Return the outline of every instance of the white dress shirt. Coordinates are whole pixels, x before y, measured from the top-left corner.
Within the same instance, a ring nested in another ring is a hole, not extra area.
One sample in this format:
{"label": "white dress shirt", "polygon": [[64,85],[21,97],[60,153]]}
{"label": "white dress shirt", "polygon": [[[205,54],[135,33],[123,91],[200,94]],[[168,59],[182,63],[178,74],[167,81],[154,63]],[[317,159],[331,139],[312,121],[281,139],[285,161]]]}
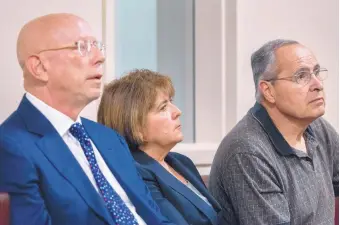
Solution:
{"label": "white dress shirt", "polygon": [[[26,92],[26,97],[51,123],[65,142],[85,173],[95,189],[99,192],[95,179],[92,173],[90,168],[89,163],[78,140],[69,132],[69,128],[75,123],[72,119],[60,112],[53,108],[49,106],[45,103],[31,94]],[[112,187],[114,189],[124,202],[135,217],[139,225],[146,225],[143,219],[138,215],[134,206],[130,200],[126,193],[116,179],[106,164],[100,153],[97,149],[93,142],[91,142],[98,165],[104,176]],[[76,122],[82,123],[81,122],[79,115]]]}

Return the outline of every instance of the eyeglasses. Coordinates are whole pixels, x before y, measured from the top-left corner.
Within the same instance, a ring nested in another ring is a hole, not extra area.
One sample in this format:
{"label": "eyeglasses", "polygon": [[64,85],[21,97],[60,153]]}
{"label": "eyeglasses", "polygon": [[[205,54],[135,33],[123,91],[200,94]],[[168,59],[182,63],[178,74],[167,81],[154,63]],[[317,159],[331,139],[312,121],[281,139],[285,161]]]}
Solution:
{"label": "eyeglasses", "polygon": [[67,49],[77,49],[79,53],[81,56],[85,56],[89,54],[91,51],[92,47],[95,47],[99,49],[102,53],[103,54],[105,54],[105,46],[102,42],[98,41],[86,40],[80,40],[76,42],[71,46],[68,46],[56,48],[46,49],[39,52],[37,54],[48,51],[53,51]]}
{"label": "eyeglasses", "polygon": [[328,75],[328,70],[324,68],[320,68],[313,72],[306,71],[302,71],[298,72],[292,76],[288,77],[278,78],[276,78],[265,80],[268,81],[285,80],[292,81],[298,84],[303,85],[307,85],[310,81],[313,74],[314,74],[316,78],[320,81],[322,81],[326,79]]}

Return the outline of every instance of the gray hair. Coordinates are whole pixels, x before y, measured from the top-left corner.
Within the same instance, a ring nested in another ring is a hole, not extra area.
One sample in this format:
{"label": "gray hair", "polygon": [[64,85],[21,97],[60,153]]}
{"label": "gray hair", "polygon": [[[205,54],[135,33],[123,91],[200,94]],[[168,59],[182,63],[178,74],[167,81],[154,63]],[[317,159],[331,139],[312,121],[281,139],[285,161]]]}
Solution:
{"label": "gray hair", "polygon": [[278,48],[288,45],[299,44],[299,42],[293,40],[281,39],[276,39],[266,43],[260,48],[254,52],[251,56],[251,65],[253,73],[253,77],[255,85],[255,93],[256,101],[260,103],[263,99],[263,95],[259,89],[259,80],[267,80],[275,78],[277,74],[276,59],[275,53]]}

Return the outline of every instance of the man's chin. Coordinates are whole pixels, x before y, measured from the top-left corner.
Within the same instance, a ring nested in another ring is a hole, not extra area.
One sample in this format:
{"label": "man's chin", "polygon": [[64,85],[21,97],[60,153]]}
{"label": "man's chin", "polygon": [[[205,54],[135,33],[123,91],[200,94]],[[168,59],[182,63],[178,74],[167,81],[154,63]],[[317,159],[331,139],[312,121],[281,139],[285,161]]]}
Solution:
{"label": "man's chin", "polygon": [[325,113],[325,104],[320,105],[318,108],[315,109],[316,112],[315,112],[318,116],[319,117],[324,115]]}
{"label": "man's chin", "polygon": [[97,99],[101,96],[102,91],[103,90],[99,88],[97,89],[93,89],[90,94],[91,95],[89,95],[92,100],[96,100]]}
{"label": "man's chin", "polygon": [[89,104],[94,101],[98,99],[100,97],[101,93],[100,91],[96,92],[93,92],[89,94],[85,97],[86,99],[87,104]]}
{"label": "man's chin", "polygon": [[317,108],[313,109],[312,113],[310,114],[309,118],[311,118],[311,120],[314,120],[324,115],[325,113],[325,108],[324,106],[320,106]]}
{"label": "man's chin", "polygon": [[323,116],[325,113],[325,109],[321,110],[320,109],[320,113],[319,111],[316,116],[318,117],[316,118]]}
{"label": "man's chin", "polygon": [[91,102],[97,100],[100,96],[100,94],[96,94],[96,95],[91,96],[90,100],[91,98]]}

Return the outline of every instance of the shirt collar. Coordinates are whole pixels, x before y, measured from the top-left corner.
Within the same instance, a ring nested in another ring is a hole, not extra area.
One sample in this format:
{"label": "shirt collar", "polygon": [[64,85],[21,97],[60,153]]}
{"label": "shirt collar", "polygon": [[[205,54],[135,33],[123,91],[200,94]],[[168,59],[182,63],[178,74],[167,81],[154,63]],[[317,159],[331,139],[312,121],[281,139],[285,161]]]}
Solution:
{"label": "shirt collar", "polygon": [[[75,123],[72,119],[64,114],[48,105],[36,97],[31,94],[27,92],[26,95],[27,99],[47,118],[57,131],[61,137],[62,136],[68,131],[68,130],[71,126],[71,125]],[[81,120],[79,116],[78,117],[76,121],[77,122],[81,123]]]}
{"label": "shirt collar", "polygon": [[[278,152],[283,155],[290,155],[294,154],[295,155],[296,153],[286,141],[271,119],[268,113],[264,107],[260,104],[259,103],[255,103],[255,104],[250,110],[251,115],[257,120],[267,134],[270,140],[275,147]],[[308,126],[305,132],[305,135],[306,133],[308,139],[316,140],[314,138],[314,134],[310,126]]]}

